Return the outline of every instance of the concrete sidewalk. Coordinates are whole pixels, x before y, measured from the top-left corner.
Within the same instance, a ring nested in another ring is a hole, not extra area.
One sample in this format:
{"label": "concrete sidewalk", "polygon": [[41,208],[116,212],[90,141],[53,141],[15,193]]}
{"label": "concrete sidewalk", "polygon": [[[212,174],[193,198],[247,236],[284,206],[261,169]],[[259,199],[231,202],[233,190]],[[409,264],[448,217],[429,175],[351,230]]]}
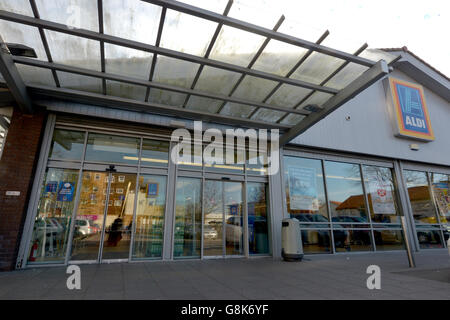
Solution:
{"label": "concrete sidewalk", "polygon": [[[388,253],[348,254],[329,256],[307,256],[303,262],[285,262],[268,258],[190,261],[81,265],[82,290],[68,290],[66,286],[67,275],[65,267],[50,267],[0,273],[0,299],[201,299],[224,299],[228,300],[245,299],[450,299],[450,259],[447,250],[435,250],[416,254],[417,269],[409,269],[405,252]],[[381,267],[381,290],[368,290],[366,286],[366,267],[373,264]]]}

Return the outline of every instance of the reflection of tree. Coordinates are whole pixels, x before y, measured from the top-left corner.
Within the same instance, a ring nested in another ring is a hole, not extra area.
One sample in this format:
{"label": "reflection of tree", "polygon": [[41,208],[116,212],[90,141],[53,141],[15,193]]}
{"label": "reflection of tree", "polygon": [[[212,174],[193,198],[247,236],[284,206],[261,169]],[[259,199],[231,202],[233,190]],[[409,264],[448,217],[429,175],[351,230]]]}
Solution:
{"label": "reflection of tree", "polygon": [[381,185],[390,184],[392,187],[394,183],[391,171],[389,168],[386,168],[374,166],[365,166],[363,167],[365,180],[375,182],[379,185]]}
{"label": "reflection of tree", "polygon": [[222,196],[222,190],[221,183],[219,182],[207,182],[205,185],[204,196],[205,200],[204,207],[205,213],[210,213],[219,211],[220,213],[222,210],[222,201],[220,200]]}

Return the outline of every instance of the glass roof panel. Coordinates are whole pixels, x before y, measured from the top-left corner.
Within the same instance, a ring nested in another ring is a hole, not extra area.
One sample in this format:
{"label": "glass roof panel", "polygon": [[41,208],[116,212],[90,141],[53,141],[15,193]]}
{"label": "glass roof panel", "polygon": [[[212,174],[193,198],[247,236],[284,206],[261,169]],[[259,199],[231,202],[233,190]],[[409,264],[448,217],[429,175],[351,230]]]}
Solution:
{"label": "glass roof panel", "polygon": [[178,86],[188,88],[190,88],[194,78],[200,64],[193,63],[186,61],[158,55],[156,64],[155,69],[154,78],[153,76],[154,81]]}
{"label": "glass roof panel", "polygon": [[55,82],[52,73],[50,69],[39,68],[37,67],[19,64],[16,64],[19,73],[21,77],[26,84],[35,84],[42,85],[55,86]]}
{"label": "glass roof panel", "polygon": [[320,106],[330,98],[334,95],[322,92],[316,92],[313,94],[298,107],[302,108],[307,105],[312,104],[314,104]]}
{"label": "glass roof panel", "polygon": [[[296,71],[292,74],[291,78],[311,82],[316,84],[320,84],[324,80],[346,61],[345,60],[337,58],[317,52],[315,52],[310,55]],[[349,53],[355,52],[363,44],[347,38],[335,36],[334,34],[330,34],[322,43],[322,45]]]}
{"label": "glass roof panel", "polygon": [[106,94],[109,95],[114,96],[141,101],[144,101],[146,92],[146,87],[125,83],[118,82],[116,81],[106,80]]}
{"label": "glass roof panel", "polygon": [[55,22],[82,29],[86,29],[94,31],[98,31],[99,29],[98,14],[97,1],[87,0],[54,0],[50,1],[46,0],[36,0],[36,4],[41,18],[45,20],[49,20]]}
{"label": "glass roof panel", "polygon": [[48,30],[44,30],[46,35],[54,62],[83,68],[92,70],[101,71],[100,52],[100,43],[97,41],[61,33]]}
{"label": "glass roof panel", "polygon": [[223,26],[213,48],[210,57],[212,59],[247,67],[266,38],[249,32],[226,26]]}
{"label": "glass roof panel", "polygon": [[61,87],[71,89],[90,92],[97,93],[102,93],[102,83],[101,79],[92,77],[75,74],[58,71],[56,71]]}
{"label": "glass roof panel", "polygon": [[279,118],[285,114],[285,112],[281,112],[281,111],[267,109],[263,108],[259,108],[257,112],[253,115],[251,119],[254,120],[264,121],[269,122],[276,122]]}
{"label": "glass roof panel", "polygon": [[0,35],[3,39],[6,42],[22,44],[30,47],[35,50],[39,60],[47,60],[47,57],[41,39],[38,28],[17,23],[11,22],[4,20],[0,20]]}
{"label": "glass roof panel", "polygon": [[220,100],[219,100],[202,97],[196,96],[191,96],[186,106],[186,109],[191,109],[200,111],[204,111],[212,113],[216,113],[224,101]]}
{"label": "glass roof panel", "polygon": [[262,101],[278,83],[274,81],[258,78],[251,76],[246,76],[240,84],[236,90],[233,95],[235,97],[242,98],[250,100]]}
{"label": "glass roof panel", "polygon": [[29,0],[1,0],[0,3],[0,10],[3,10],[16,13],[30,16],[34,16],[31,8]]}
{"label": "glass roof panel", "polygon": [[303,23],[297,19],[293,19],[287,16],[278,30],[278,32],[286,34],[302,39],[312,42],[316,42],[325,31],[324,29],[315,28],[310,25]]}
{"label": "glass roof panel", "polygon": [[279,41],[275,40],[271,40],[261,55],[257,60],[253,67],[255,69],[267,72],[276,74],[281,76],[285,76],[295,65],[307,51],[307,49],[292,45]]}
{"label": "glass roof panel", "polygon": [[161,7],[138,0],[108,0],[103,2],[104,33],[111,35],[154,45],[156,40],[161,12]]}
{"label": "glass roof panel", "polygon": [[298,87],[287,84],[283,84],[267,101],[267,103],[273,105],[293,108],[299,101],[313,90]]}
{"label": "glass roof panel", "polygon": [[275,13],[273,7],[267,9],[263,6],[256,4],[255,6],[255,2],[246,0],[234,0],[233,4],[228,15],[228,16],[253,24],[263,27],[271,29],[273,28],[281,16],[282,14],[281,10],[275,10]]}
{"label": "glass roof panel", "polygon": [[301,121],[305,118],[305,116],[297,114],[293,114],[291,113],[281,121],[280,122],[281,124],[288,125],[295,125]]}
{"label": "glass roof panel", "polygon": [[240,104],[228,102],[223,108],[220,113],[220,114],[225,115],[236,117],[248,118],[248,117],[255,108],[251,106],[247,105]]}
{"label": "glass roof panel", "polygon": [[233,87],[241,75],[240,73],[233,72],[225,70],[207,66],[205,66],[196,84],[195,89],[207,92],[220,94],[224,95],[228,95],[231,91]]}
{"label": "glass roof panel", "polygon": [[397,56],[388,52],[383,51],[383,50],[367,48],[367,49],[362,52],[359,56],[374,61],[378,61],[382,59],[383,59],[388,63],[389,63],[394,60]]}
{"label": "glass roof panel", "polygon": [[153,88],[152,87],[150,93],[149,98],[149,102],[151,102],[163,104],[171,106],[176,106],[180,107],[182,106],[187,95],[182,93],[175,92]]}
{"label": "glass roof panel", "polygon": [[212,38],[217,26],[217,23],[179,12],[169,9],[166,14],[165,21],[162,33],[160,46],[166,48],[199,56],[204,56]]}
{"label": "glass roof panel", "polygon": [[107,73],[112,73],[148,80],[150,72],[150,68],[152,61],[153,54],[137,50],[105,43],[105,69]]}
{"label": "glass roof panel", "polygon": [[310,55],[296,71],[292,74],[290,78],[305,81],[316,84],[320,84],[324,80],[341,65],[346,61],[344,60],[323,54],[318,52],[315,52]]}
{"label": "glass roof panel", "polygon": [[370,68],[358,64],[350,63],[346,66],[334,76],[326,83],[327,86],[338,89],[342,89],[352,82],[364,72]]}

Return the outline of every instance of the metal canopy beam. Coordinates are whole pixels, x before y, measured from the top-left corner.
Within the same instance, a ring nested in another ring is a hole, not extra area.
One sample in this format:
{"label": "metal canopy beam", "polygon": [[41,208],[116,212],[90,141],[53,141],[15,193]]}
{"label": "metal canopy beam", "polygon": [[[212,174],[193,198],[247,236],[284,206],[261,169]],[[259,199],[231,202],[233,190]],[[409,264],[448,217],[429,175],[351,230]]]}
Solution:
{"label": "metal canopy beam", "polygon": [[223,24],[249,32],[281,41],[287,43],[315,51],[338,58],[352,62],[370,67],[374,65],[376,62],[363,58],[354,56],[345,52],[337,50],[285,34],[281,33],[262,27],[236,19],[228,17],[200,8],[180,2],[172,0],[140,0],[142,1],[157,5],[212,21]]}
{"label": "metal canopy beam", "polygon": [[[162,35],[165,19],[167,9],[163,8],[161,12],[159,25],[155,44],[158,48],[160,45],[160,43]],[[156,67],[157,59],[157,54],[153,54],[152,63],[150,68],[149,81],[153,81],[154,73]],[[145,100],[147,103],[150,95],[150,87],[147,87],[145,98]]]}
{"label": "metal canopy beam", "polygon": [[[310,49],[303,55],[300,59],[289,71],[285,76],[286,77],[290,77],[306,60],[314,51]],[[263,100],[262,102],[265,103],[270,99],[282,85],[282,83],[278,83],[272,90]],[[315,43],[319,44],[326,39],[325,38],[329,35],[329,31],[327,29],[322,36]],[[249,118],[251,119],[256,113],[259,109],[260,108],[255,108],[251,114],[250,112]],[[276,121],[279,123],[282,121]]]}
{"label": "metal canopy beam", "polygon": [[[205,53],[204,58],[209,58],[209,56],[219,35],[223,25],[224,24],[220,23],[217,26],[212,38]],[[198,69],[193,81],[191,85],[191,89],[195,89],[195,87],[202,72],[204,67],[204,65],[200,65],[199,69]],[[229,12],[233,3],[233,0],[229,0],[223,14],[224,16],[228,15]],[[185,108],[189,100],[190,96],[191,95],[187,95],[185,99],[183,104],[183,108]]]}
{"label": "metal canopy beam", "polygon": [[259,121],[254,121],[243,118],[212,114],[194,110],[160,104],[156,103],[152,103],[117,97],[63,88],[58,88],[45,86],[31,85],[27,87],[32,95],[40,97],[49,97],[56,98],[94,105],[109,107],[113,107],[119,109],[128,110],[179,117],[210,122],[222,123],[234,126],[239,126],[249,128],[255,128],[276,129],[285,130],[290,128],[289,126]]}
{"label": "metal canopy beam", "polygon": [[[247,68],[252,68],[253,66],[256,62],[267,46],[271,39],[270,38],[266,38],[248,65]],[[242,74],[233,87],[228,95],[228,96],[232,96],[244,79],[246,75]],[[278,30],[281,25],[284,21],[286,16],[282,15],[277,22],[273,29],[274,31]],[[221,113],[222,109],[226,106],[226,100],[219,108],[217,112],[217,113]],[[251,118],[250,116],[247,118]],[[259,108],[254,108],[257,109]]]}
{"label": "metal canopy beam", "polygon": [[32,113],[33,111],[32,103],[27,92],[26,87],[19,73],[11,55],[8,50],[0,35],[0,72],[3,76],[6,83],[18,105],[21,110],[26,113]]}
{"label": "metal canopy beam", "polygon": [[365,72],[336,95],[332,97],[322,105],[322,110],[316,113],[312,113],[280,137],[280,147],[288,143],[293,139],[327,116],[339,107],[351,99],[371,85],[389,73],[389,68],[387,64],[384,60],[379,60],[374,66],[367,70]]}
{"label": "metal canopy beam", "polygon": [[181,93],[194,95],[219,100],[224,100],[237,103],[254,106],[258,106],[263,108],[305,115],[310,113],[303,110],[293,110],[289,108],[275,106],[250,100],[233,97],[196,90],[189,89],[182,87],[150,81],[119,75],[101,72],[93,70],[53,63],[21,57],[14,57],[13,61],[17,63],[38,67],[54,70],[56,70],[104,79],[154,88]]}
{"label": "metal canopy beam", "polygon": [[[319,84],[323,85],[327,83],[336,75],[350,63],[350,62],[347,61],[343,63],[337,68],[328,76]],[[293,109],[298,110],[300,106],[316,92],[317,91],[313,90],[299,101],[294,107]],[[368,46],[365,42],[353,55],[357,56],[363,52]],[[277,122],[277,123],[281,123],[288,115],[288,113],[287,113],[281,117]]]}
{"label": "metal canopy beam", "polygon": [[[53,60],[48,43],[45,33],[43,29],[44,28],[38,28],[42,43],[48,60],[48,62],[53,62]],[[32,9],[35,18],[40,18],[40,16],[35,0],[30,0],[30,5]],[[60,87],[60,83],[56,71],[52,70],[52,75],[54,80],[57,87]]]}
{"label": "metal canopy beam", "polygon": [[[195,63],[206,65],[217,68],[240,73],[252,76],[305,88],[315,90],[332,94],[336,94],[339,90],[329,87],[325,87],[304,81],[288,78],[265,72],[251,69],[232,64],[184,53],[139,42],[83,29],[72,28],[66,25],[45,20],[39,19],[6,11],[0,9],[0,18],[5,20],[42,28],[93,40],[102,41],[116,45],[158,54]],[[349,54],[350,57],[355,57],[353,56]]]}
{"label": "metal canopy beam", "polygon": [[[97,0],[98,15],[99,29],[99,33],[102,34],[104,33],[104,29],[103,10],[103,0]],[[100,41],[100,49],[101,67],[101,71],[104,72],[106,71],[105,50],[105,46],[103,41]],[[105,96],[106,94],[106,80],[102,78],[102,91]],[[53,73],[56,70],[52,70]]]}

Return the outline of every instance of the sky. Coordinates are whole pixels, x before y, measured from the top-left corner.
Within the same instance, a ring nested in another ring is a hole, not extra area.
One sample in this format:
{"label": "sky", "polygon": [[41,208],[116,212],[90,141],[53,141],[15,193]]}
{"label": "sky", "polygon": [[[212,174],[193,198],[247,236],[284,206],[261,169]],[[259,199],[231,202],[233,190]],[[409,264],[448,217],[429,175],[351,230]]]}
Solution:
{"label": "sky", "polygon": [[266,12],[283,13],[287,19],[293,19],[307,26],[324,30],[328,29],[331,35],[336,34],[336,36],[361,43],[367,42],[370,48],[396,48],[406,46],[409,50],[446,75],[450,78],[450,0],[444,0],[348,0],[315,0],[311,1],[301,0],[237,0],[253,7],[257,7]]}

